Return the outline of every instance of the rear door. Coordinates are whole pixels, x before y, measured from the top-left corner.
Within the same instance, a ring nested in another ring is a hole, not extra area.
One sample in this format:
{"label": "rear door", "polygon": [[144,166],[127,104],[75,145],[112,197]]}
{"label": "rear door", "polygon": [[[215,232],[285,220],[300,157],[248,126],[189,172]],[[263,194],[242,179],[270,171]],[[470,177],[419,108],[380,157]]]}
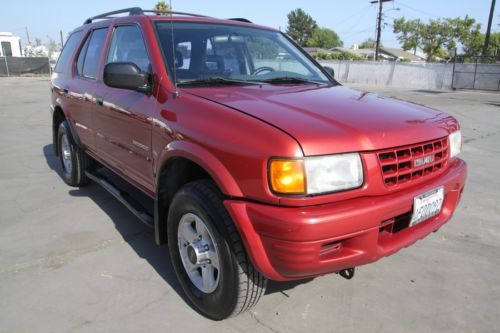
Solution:
{"label": "rear door", "polygon": [[93,116],[96,100],[95,96],[98,68],[108,30],[108,27],[91,30],[87,35],[85,41],[79,51],[76,61],[73,78],[68,83],[66,87],[68,98],[68,109],[73,123],[73,127],[84,146],[88,149],[95,151],[95,129],[93,123]]}
{"label": "rear door", "polygon": [[[153,171],[151,145],[152,118],[156,100],[153,96],[140,92],[109,87],[100,81],[97,87],[97,109],[94,116],[94,120],[97,132],[96,141],[99,154],[119,168],[125,175],[143,188],[149,190],[153,190]],[[123,62],[134,63],[144,72],[151,72],[150,58],[147,51],[140,26],[135,24],[121,25],[114,27],[105,63]]]}

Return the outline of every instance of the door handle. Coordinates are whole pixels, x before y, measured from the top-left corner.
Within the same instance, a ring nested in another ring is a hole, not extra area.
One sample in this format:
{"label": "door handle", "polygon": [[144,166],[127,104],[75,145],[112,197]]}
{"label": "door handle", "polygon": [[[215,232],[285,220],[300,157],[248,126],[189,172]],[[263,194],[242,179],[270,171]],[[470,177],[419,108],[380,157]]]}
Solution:
{"label": "door handle", "polygon": [[96,104],[100,106],[102,106],[104,101],[103,98],[104,97],[96,97]]}

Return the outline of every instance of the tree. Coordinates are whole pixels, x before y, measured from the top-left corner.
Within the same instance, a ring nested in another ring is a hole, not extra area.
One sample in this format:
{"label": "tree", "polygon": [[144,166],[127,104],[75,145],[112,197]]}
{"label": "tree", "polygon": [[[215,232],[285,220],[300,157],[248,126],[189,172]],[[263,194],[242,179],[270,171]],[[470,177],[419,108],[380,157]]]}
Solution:
{"label": "tree", "polygon": [[[471,34],[470,38],[463,43],[463,48],[464,54],[472,56],[479,56],[482,54],[482,50],[484,43],[485,38],[485,34],[480,33],[480,31],[475,31]],[[500,32],[490,33],[490,41],[489,46],[487,52],[487,56],[496,56],[500,47]]]}
{"label": "tree", "polygon": [[312,18],[311,16],[301,9],[299,8],[292,11],[287,15],[288,21],[287,34],[297,42],[300,46],[306,46],[308,41],[312,36],[317,26],[316,22]]}
{"label": "tree", "polygon": [[417,48],[421,46],[422,40],[422,32],[423,24],[419,19],[406,21],[404,17],[394,20],[393,29],[395,34],[399,34],[397,38],[405,51],[412,50],[414,54],[416,54]]}
{"label": "tree", "polygon": [[60,51],[61,49],[60,44],[59,44],[53,39],[49,36],[47,36],[48,38],[48,42],[47,47],[48,45],[48,50],[49,56],[53,56],[51,55],[53,54]]}
{"label": "tree", "polygon": [[279,49],[277,44],[267,38],[257,37],[250,37],[247,41],[248,48],[252,56],[253,57],[259,59],[275,59],[279,53]]}
{"label": "tree", "polygon": [[427,61],[432,61],[437,57],[447,56],[454,47],[455,49],[458,43],[465,45],[476,37],[480,29],[480,24],[476,24],[474,19],[467,16],[464,18],[445,18],[431,19],[428,23],[424,23],[419,20],[406,21],[403,17],[394,21],[394,32],[399,35],[397,37],[402,45],[403,49],[408,50],[412,49],[415,53],[417,48],[421,48],[427,55]]}
{"label": "tree", "polygon": [[159,12],[167,12],[171,10],[169,4],[168,4],[164,1],[158,1],[154,7],[155,10]]}
{"label": "tree", "polygon": [[458,18],[453,19],[449,18],[433,20],[430,20],[428,24],[423,27],[422,34],[422,48],[427,55],[428,61],[432,61],[440,53],[442,48],[445,48],[448,52],[457,47],[457,43],[465,44],[480,28],[480,24],[475,24],[475,20],[466,16],[464,19]]}
{"label": "tree", "polygon": [[330,29],[326,28],[316,28],[311,36],[307,42],[307,45],[313,47],[317,47],[329,49],[335,47],[344,45],[336,32]]}
{"label": "tree", "polygon": [[[368,38],[360,44],[359,45],[358,47],[361,49],[374,48],[376,47],[376,41],[374,39],[370,38]],[[383,47],[382,43],[380,43],[380,47]]]}

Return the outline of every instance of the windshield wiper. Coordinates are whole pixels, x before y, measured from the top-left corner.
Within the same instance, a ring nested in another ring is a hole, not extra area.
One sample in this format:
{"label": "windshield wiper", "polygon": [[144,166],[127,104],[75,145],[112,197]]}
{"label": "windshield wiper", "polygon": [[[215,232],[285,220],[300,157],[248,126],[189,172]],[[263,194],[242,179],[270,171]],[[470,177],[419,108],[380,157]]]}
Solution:
{"label": "windshield wiper", "polygon": [[261,80],[260,82],[271,83],[306,83],[319,85],[324,84],[329,84],[325,82],[321,82],[307,79],[298,77],[293,77],[285,76],[283,77],[278,77]]}
{"label": "windshield wiper", "polygon": [[224,85],[261,85],[262,82],[251,81],[234,79],[230,78],[220,77],[211,77],[195,79],[179,82],[177,86],[198,85],[219,85],[217,84]]}

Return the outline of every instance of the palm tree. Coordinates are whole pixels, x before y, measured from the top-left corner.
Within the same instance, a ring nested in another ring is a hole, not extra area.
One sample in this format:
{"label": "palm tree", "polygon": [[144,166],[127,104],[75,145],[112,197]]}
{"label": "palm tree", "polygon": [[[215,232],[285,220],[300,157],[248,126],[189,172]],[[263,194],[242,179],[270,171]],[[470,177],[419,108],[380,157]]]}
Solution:
{"label": "palm tree", "polygon": [[155,6],[154,8],[157,12],[157,15],[161,15],[163,13],[168,12],[171,10],[169,4],[168,4],[164,1],[158,1]]}

